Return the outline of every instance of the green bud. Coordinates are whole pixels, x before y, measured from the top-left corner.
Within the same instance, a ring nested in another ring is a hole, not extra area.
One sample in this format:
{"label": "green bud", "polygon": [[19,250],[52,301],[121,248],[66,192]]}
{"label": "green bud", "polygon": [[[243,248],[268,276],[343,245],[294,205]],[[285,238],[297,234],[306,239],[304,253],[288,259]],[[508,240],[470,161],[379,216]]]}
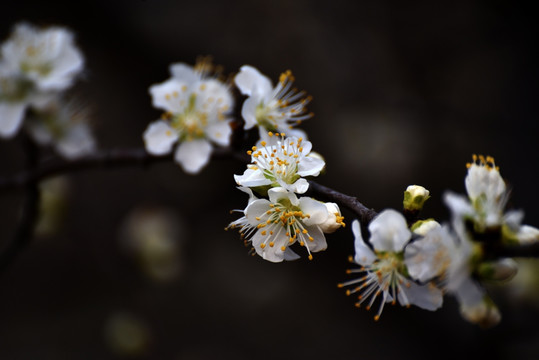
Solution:
{"label": "green bud", "polygon": [[422,209],[425,202],[429,197],[429,191],[422,186],[414,185],[409,185],[404,194],[403,207],[405,211],[409,211],[416,212]]}

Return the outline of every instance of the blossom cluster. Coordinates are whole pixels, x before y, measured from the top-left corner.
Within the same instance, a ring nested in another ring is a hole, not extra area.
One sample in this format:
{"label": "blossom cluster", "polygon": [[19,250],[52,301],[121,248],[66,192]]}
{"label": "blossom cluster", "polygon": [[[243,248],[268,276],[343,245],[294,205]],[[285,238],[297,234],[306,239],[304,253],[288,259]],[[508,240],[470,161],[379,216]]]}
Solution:
{"label": "blossom cluster", "polygon": [[[382,297],[375,319],[379,319],[385,303],[397,303],[405,306],[414,305],[429,310],[435,310],[442,306],[442,295],[447,293],[455,296],[460,304],[461,315],[469,321],[487,327],[499,322],[501,315],[483,285],[483,281],[508,281],[516,274],[517,265],[511,258],[494,259],[488,258],[488,249],[499,244],[519,243],[523,244],[539,241],[539,229],[521,223],[523,212],[514,210],[503,213],[509,194],[493,158],[473,155],[473,162],[468,164],[468,173],[465,179],[467,197],[448,192],[443,196],[452,214],[451,224],[440,224],[433,219],[419,220],[411,223],[401,214],[394,210],[384,210],[367,226],[371,234],[368,243],[364,241],[358,221],[351,224],[355,239],[355,256],[352,260],[361,268],[349,270],[349,274],[362,273],[361,277],[341,283],[341,287],[355,285],[347,294],[359,293],[357,307],[366,302],[368,310],[377,298]],[[424,187],[410,186],[404,194],[404,213],[421,210],[423,204],[430,194]]]}
{"label": "blossom cluster", "polygon": [[[225,148],[232,154],[231,141],[234,131],[243,123],[243,131],[257,132],[258,140],[247,151],[250,160],[242,174],[233,175],[237,188],[248,195],[247,206],[234,211],[242,214],[226,228],[237,229],[251,252],[272,263],[300,259],[296,250],[303,247],[310,261],[314,254],[327,249],[326,235],[346,226],[338,203],[321,201],[313,197],[312,179],[325,172],[326,160],[314,151],[305,131],[296,127],[314,115],[306,110],[313,98],[293,87],[294,77],[289,70],[282,73],[276,84],[254,67],[246,64],[227,81],[220,68],[204,56],[193,66],[183,63],[169,65],[170,78],[149,88],[153,106],[162,112],[161,117],[148,125],[142,136],[147,154],[160,156],[173,153],[174,160],[188,174],[197,174],[208,164],[215,147]],[[356,306],[369,309],[379,302],[374,319],[379,320],[386,303],[415,306],[432,311],[441,308],[444,294],[456,296],[464,319],[482,326],[495,325],[502,318],[484,283],[488,281],[509,281],[518,269],[513,259],[493,255],[492,249],[508,245],[532,244],[539,241],[539,229],[522,223],[523,211],[505,210],[510,193],[493,158],[474,155],[465,178],[466,196],[447,191],[443,198],[451,213],[451,222],[441,224],[433,219],[419,219],[418,216],[431,193],[423,187],[411,184],[404,193],[403,214],[390,208],[381,212],[367,224],[354,220],[351,227],[355,243],[355,254],[350,260],[358,266],[347,273],[361,275],[341,283],[348,295],[357,295]],[[13,138],[21,128],[38,144],[52,146],[61,156],[72,159],[94,151],[95,143],[87,123],[87,111],[75,101],[65,99],[64,93],[72,86],[83,71],[84,58],[76,46],[71,32],[58,26],[42,29],[23,23],[15,27],[13,33],[0,47],[0,138]],[[176,248],[168,233],[157,235],[155,223],[162,223],[151,216],[137,216],[133,222],[132,247],[151,276],[166,280],[178,271],[176,261],[171,255]],[[236,119],[234,89],[243,96],[240,119]],[[361,225],[368,229],[370,236],[365,241]]]}
{"label": "blossom cluster", "polygon": [[74,43],[74,36],[69,30],[59,27],[40,29],[26,23],[16,25],[11,35],[0,47],[0,137],[7,138],[14,137],[23,125],[35,142],[41,145],[51,145],[62,157],[75,158],[92,152],[96,146],[87,122],[87,111],[74,100],[66,101],[63,96],[65,91],[72,86],[84,68],[84,58]]}

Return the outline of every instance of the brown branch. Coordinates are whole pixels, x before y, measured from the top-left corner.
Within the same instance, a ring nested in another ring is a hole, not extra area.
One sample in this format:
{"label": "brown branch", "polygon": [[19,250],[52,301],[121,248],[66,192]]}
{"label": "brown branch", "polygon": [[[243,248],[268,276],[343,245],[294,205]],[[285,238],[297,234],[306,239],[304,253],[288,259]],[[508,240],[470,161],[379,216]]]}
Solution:
{"label": "brown branch", "polygon": [[358,220],[359,220],[361,224],[365,225],[371,222],[378,214],[377,212],[372,209],[370,209],[365,206],[355,197],[344,194],[332,189],[325,186],[319,184],[309,179],[310,188],[309,186],[309,191],[317,194],[328,200],[330,200],[338,204],[347,208],[358,216]]}
{"label": "brown branch", "polygon": [[[31,197],[30,186],[52,176],[96,168],[112,169],[124,166],[147,166],[158,163],[173,161],[173,155],[159,156],[153,156],[149,154],[142,148],[134,148],[132,149],[118,149],[98,152],[80,159],[69,161],[65,160],[50,162],[8,177],[0,177],[0,192],[12,189],[26,188]],[[340,207],[345,207],[355,214],[363,226],[369,223],[378,215],[376,211],[365,206],[355,197],[344,194],[310,180],[310,186],[309,193],[320,197],[326,200],[336,202]],[[489,250],[490,255],[496,257],[539,257],[539,242],[538,244],[513,246],[501,245]],[[249,162],[248,157],[242,152],[238,152],[225,148],[216,148],[212,154],[212,158],[233,158],[245,163]],[[0,256],[0,272],[6,255],[4,251]]]}
{"label": "brown branch", "polygon": [[[90,155],[74,160],[56,160],[11,176],[4,177],[0,177],[0,192],[13,189],[24,188],[27,184],[40,181],[53,176],[58,175],[96,168],[101,168],[108,169],[126,166],[147,166],[158,163],[173,161],[173,155],[155,156],[149,154],[142,148],[133,148],[131,149],[115,149],[96,152]],[[242,155],[225,148],[216,148],[211,156],[214,158],[228,158],[232,157],[246,162],[246,155]]]}

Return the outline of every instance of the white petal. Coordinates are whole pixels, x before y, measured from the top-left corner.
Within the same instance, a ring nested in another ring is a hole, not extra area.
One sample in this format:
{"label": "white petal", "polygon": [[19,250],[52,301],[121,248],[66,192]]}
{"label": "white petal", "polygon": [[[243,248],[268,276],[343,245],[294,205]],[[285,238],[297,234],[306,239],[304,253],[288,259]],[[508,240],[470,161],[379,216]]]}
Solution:
{"label": "white petal", "polygon": [[301,178],[294,183],[292,184],[287,184],[283,182],[282,183],[282,179],[277,179],[279,183],[289,190],[299,194],[303,194],[304,193],[308,190],[309,186],[308,180]]}
{"label": "white petal", "polygon": [[289,137],[303,138],[305,140],[309,139],[308,138],[306,132],[300,129],[294,128],[290,129],[288,124],[287,127],[282,129],[280,127],[279,130],[278,128],[279,132],[283,132]]}
{"label": "white petal", "polygon": [[64,137],[58,140],[56,147],[57,151],[63,156],[68,159],[75,159],[90,154],[95,150],[96,144],[89,127],[83,123],[79,123],[68,129]]}
{"label": "white petal", "polygon": [[198,173],[208,162],[211,156],[212,146],[206,139],[200,139],[202,140],[183,141],[178,147],[175,154],[175,159],[187,173],[194,174]]}
{"label": "white petal", "polygon": [[530,244],[539,241],[539,229],[528,225],[522,225],[519,229],[519,230],[516,234],[516,236],[518,240],[521,244]]}
{"label": "white petal", "polygon": [[259,95],[264,96],[271,93],[273,89],[270,79],[260,73],[257,69],[249,65],[245,65],[240,68],[240,72],[235,76],[234,81],[236,85],[242,94],[248,96]]}
{"label": "white petal", "polygon": [[280,187],[275,187],[268,190],[268,196],[269,198],[272,203],[277,203],[280,199],[285,199],[289,200],[292,205],[297,206],[299,205],[299,201],[297,197],[294,193],[288,191],[284,188]]}
{"label": "white petal", "polygon": [[309,217],[304,219],[303,223],[309,226],[312,225],[316,225],[324,223],[328,217],[328,212],[326,207],[323,203],[308,197],[301,197],[299,200],[299,206],[301,210],[304,214],[309,215]]}
{"label": "white petal", "polygon": [[298,255],[293,251],[289,248],[287,247],[284,253],[284,260],[288,261],[292,261],[296,260],[300,258],[300,256]]}
{"label": "white petal", "polygon": [[258,220],[256,219],[257,217],[262,218],[262,217],[267,218],[266,210],[267,212],[270,208],[270,202],[265,199],[258,199],[249,203],[249,204],[245,210],[245,214],[249,223],[253,226],[255,226],[262,222],[262,219]]}
{"label": "white petal", "polygon": [[[256,125],[257,125],[256,114],[256,110],[258,103],[257,98],[251,97],[244,101],[241,112],[242,117],[245,121],[244,129],[246,130],[250,129]],[[267,134],[267,130],[263,129],[263,132]],[[262,127],[261,130],[262,132]]]}
{"label": "white petal", "polygon": [[189,97],[191,94],[191,90],[188,83],[179,81],[179,80],[173,78],[159,84],[152,85],[149,89],[150,94],[152,97],[152,105],[156,108],[174,113],[175,114],[183,112],[188,105]]}
{"label": "white petal", "polygon": [[380,251],[401,252],[412,236],[408,228],[404,216],[400,213],[392,209],[388,209],[381,212],[369,225],[369,230],[371,234],[370,242],[374,245],[375,250]]}
{"label": "white petal", "polygon": [[184,63],[176,63],[170,65],[169,69],[172,76],[175,79],[185,83],[190,84],[200,80],[200,75],[195,72],[192,66],[188,65]]}
{"label": "white petal", "polygon": [[252,190],[248,187],[241,187],[241,186],[237,188],[249,195],[249,196],[248,204],[250,204],[254,201],[259,199],[254,195],[254,194]]}
{"label": "white petal", "polygon": [[219,113],[228,114],[233,110],[234,100],[228,86],[216,79],[206,79],[193,84],[193,91],[196,95],[196,107],[209,114],[209,120],[211,123],[211,118],[217,119]]}
{"label": "white petal", "polygon": [[307,156],[300,160],[297,174],[301,176],[318,176],[324,167],[325,165],[325,161],[321,159],[313,157]]}
{"label": "white petal", "polygon": [[481,303],[484,297],[485,293],[483,289],[473,280],[468,276],[461,284],[459,288],[454,291],[454,294],[459,302],[461,306],[468,307],[472,307],[476,306]]}
{"label": "white petal", "polygon": [[340,209],[336,203],[326,202],[324,204],[327,210],[328,215],[326,221],[319,225],[322,231],[327,234],[334,232],[342,226],[342,222],[337,222],[337,216],[341,216]]}
{"label": "white petal", "polygon": [[317,252],[322,251],[327,249],[327,244],[325,236],[321,230],[318,226],[307,226],[306,229],[308,231],[308,235],[312,237],[313,241],[307,239],[306,244],[311,252]]}
{"label": "white petal", "polygon": [[521,210],[509,210],[511,211],[507,211],[504,215],[504,222],[510,229],[514,231],[518,231],[524,217],[524,212]]}
{"label": "white petal", "polygon": [[[252,243],[255,250],[262,258],[271,262],[281,262],[285,259],[285,255],[281,247],[288,242],[288,237],[282,233],[278,236],[273,236],[270,238],[267,237],[271,235],[261,235],[262,231],[257,231],[252,239]],[[269,244],[270,240],[274,242],[274,246],[272,248]],[[260,245],[263,243],[267,244],[262,248]],[[287,257],[293,254],[288,253]]]}
{"label": "white petal", "polygon": [[229,145],[230,141],[230,137],[232,130],[228,121],[220,121],[216,123],[209,125],[206,129],[206,133],[208,138],[215,143],[221,146],[225,146]]}
{"label": "white petal", "polygon": [[0,136],[5,138],[9,138],[15,136],[19,129],[23,121],[24,113],[26,109],[26,103],[16,103],[0,102]]}
{"label": "white petal", "polygon": [[34,141],[39,144],[43,146],[49,145],[54,141],[53,136],[50,130],[40,118],[30,117],[25,123],[25,128]]}
{"label": "white petal", "polygon": [[[418,285],[413,282],[409,282],[409,287],[404,287],[405,294],[407,299],[409,303],[417,306],[423,309],[434,311],[441,307],[443,302],[443,295],[442,291],[433,285],[429,284],[425,285]],[[398,293],[398,298],[400,303],[404,304],[404,297],[402,293]]]}
{"label": "white petal", "polygon": [[248,167],[242,175],[234,175],[234,178],[237,184],[242,186],[253,187],[262,186],[271,184],[271,181],[265,177],[260,169],[254,170]]}
{"label": "white petal", "polygon": [[354,235],[355,239],[354,243],[355,247],[355,254],[354,261],[358,264],[364,266],[371,265],[377,258],[374,252],[367,246],[362,237],[359,220],[354,220],[352,223],[352,231]]}
{"label": "white petal", "polygon": [[473,214],[473,208],[467,198],[449,191],[446,191],[443,196],[444,200],[446,204],[450,209],[454,216],[461,216],[466,215]]}
{"label": "white petal", "polygon": [[143,137],[146,149],[150,154],[155,155],[162,155],[170,153],[173,145],[178,139],[178,133],[164,121],[159,120],[149,124],[143,135]]}

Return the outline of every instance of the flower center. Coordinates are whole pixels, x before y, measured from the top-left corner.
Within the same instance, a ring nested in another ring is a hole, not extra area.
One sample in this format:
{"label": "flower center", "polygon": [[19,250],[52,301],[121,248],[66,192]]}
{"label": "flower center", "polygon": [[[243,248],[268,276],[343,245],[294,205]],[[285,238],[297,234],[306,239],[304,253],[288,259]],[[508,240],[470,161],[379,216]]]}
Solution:
{"label": "flower center", "polygon": [[171,125],[178,133],[182,141],[185,140],[189,141],[195,139],[205,137],[205,129],[208,124],[208,113],[199,111],[196,108],[196,103],[197,93],[192,93],[189,97],[187,105],[183,113],[173,115],[169,114],[164,116],[171,117]]}
{"label": "flower center", "polygon": [[284,234],[288,240],[281,245],[281,251],[285,251],[287,247],[297,242],[302,246],[306,247],[309,254],[308,258],[312,261],[312,256],[309,248],[308,243],[313,242],[314,238],[310,235],[302,220],[310,218],[309,214],[303,212],[299,207],[295,206],[287,199],[282,199],[275,203],[270,203],[267,212],[255,220],[260,221],[256,227],[260,230],[261,235],[267,236],[266,240],[259,245],[263,250],[266,246],[275,247],[275,240]]}
{"label": "flower center", "polygon": [[[279,186],[278,178],[288,184],[293,184],[301,177],[297,174],[299,161],[303,156],[302,138],[297,139],[293,138],[284,139],[284,133],[281,133],[282,140],[275,145],[270,146],[264,141],[261,142],[262,148],[258,149],[255,145],[247,153],[255,159],[252,163],[262,170],[264,176],[272,182],[272,186]],[[274,136],[273,132],[269,132],[270,136]]]}

